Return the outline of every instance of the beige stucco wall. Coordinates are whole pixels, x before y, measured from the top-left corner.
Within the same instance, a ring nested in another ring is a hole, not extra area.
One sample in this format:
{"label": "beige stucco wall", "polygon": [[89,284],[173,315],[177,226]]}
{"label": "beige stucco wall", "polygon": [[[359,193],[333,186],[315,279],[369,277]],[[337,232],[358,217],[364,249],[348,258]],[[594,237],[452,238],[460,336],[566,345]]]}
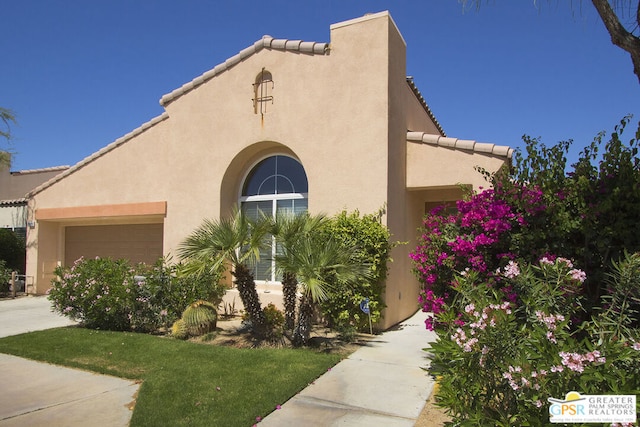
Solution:
{"label": "beige stucco wall", "polygon": [[435,135],[442,135],[438,127],[429,116],[425,112],[419,101],[414,94],[408,84],[401,88],[406,114],[406,130],[411,131],[420,131]]}
{"label": "beige stucco wall", "polygon": [[[389,70],[388,97],[389,108],[388,117],[389,124],[388,139],[387,206],[388,204],[387,223],[393,240],[404,242],[409,238],[406,224],[407,206],[407,196],[405,180],[406,160],[407,160],[406,147],[407,117],[410,113],[407,103],[406,88],[406,44],[395,25],[390,25],[389,30],[389,46],[390,56],[388,66]],[[408,254],[409,248],[405,245],[397,245],[390,254],[393,261],[389,266],[389,271],[385,295],[385,299],[387,307],[384,314],[386,327],[413,314],[417,307],[417,300],[418,288],[411,278]]]}
{"label": "beige stucco wall", "polygon": [[407,142],[407,189],[412,190],[418,190],[431,187],[449,186],[453,184],[470,184],[477,190],[481,187],[487,188],[490,184],[485,181],[482,175],[473,169],[478,165],[489,171],[494,171],[500,168],[504,163],[505,159],[497,156],[491,156],[475,152],[434,146],[413,142]]}
{"label": "beige stucco wall", "polygon": [[[53,271],[62,261],[58,258],[59,254],[63,253],[63,236],[61,233],[61,228],[55,223],[48,223],[44,222],[37,225],[35,230],[28,230],[27,237],[27,262],[26,275],[33,278],[33,291],[37,294],[45,293],[50,287],[51,281],[54,277]],[[38,239],[33,238],[37,235]]]}
{"label": "beige stucco wall", "polygon": [[[67,225],[164,222],[164,254],[173,254],[182,240],[205,219],[227,213],[239,198],[242,182],[252,166],[265,157],[276,154],[286,154],[297,158],[304,166],[309,183],[309,208],[312,213],[334,214],[344,209],[372,213],[386,205],[387,213],[383,218],[394,240],[414,242],[426,198],[433,197],[428,188],[460,182],[473,184],[473,159],[459,161],[459,152],[407,142],[407,130],[438,133],[438,129],[406,83],[406,45],[389,14],[384,12],[333,25],[329,54],[305,54],[272,49],[263,49],[193,89],[170,100],[165,106],[166,114],[76,166],[58,182],[37,191],[30,201],[30,211],[38,224],[28,234],[27,274],[35,277],[38,293],[46,290],[54,267],[64,259],[64,229]],[[395,247],[387,284],[387,309],[382,327],[386,328],[410,316],[417,308],[418,285],[412,275],[408,252],[414,247],[410,244]],[[273,75],[273,104],[268,104],[266,115],[256,114],[253,107],[253,84],[263,68]],[[136,210],[136,206],[153,206],[163,202],[165,211]],[[89,214],[94,206],[102,206],[104,214]],[[106,206],[126,206],[123,211]],[[57,212],[76,212],[60,216]]]}

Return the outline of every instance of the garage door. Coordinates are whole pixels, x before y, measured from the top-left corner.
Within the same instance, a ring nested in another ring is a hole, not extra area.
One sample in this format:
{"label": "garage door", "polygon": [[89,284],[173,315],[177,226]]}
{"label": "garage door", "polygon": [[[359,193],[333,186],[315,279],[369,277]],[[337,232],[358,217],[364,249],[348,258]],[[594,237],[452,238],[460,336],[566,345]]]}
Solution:
{"label": "garage door", "polygon": [[163,254],[163,224],[132,224],[128,225],[73,226],[65,227],[65,265],[69,266],[76,260],[83,256],[87,258],[93,258],[97,256],[104,258],[121,259],[127,259],[132,263],[144,262],[150,264],[156,262]]}

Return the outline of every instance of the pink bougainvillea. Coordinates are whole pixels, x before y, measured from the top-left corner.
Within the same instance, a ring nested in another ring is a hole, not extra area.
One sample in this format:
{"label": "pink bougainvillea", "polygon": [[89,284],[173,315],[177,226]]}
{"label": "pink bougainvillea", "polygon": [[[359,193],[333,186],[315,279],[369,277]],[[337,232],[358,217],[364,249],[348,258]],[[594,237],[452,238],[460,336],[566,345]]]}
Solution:
{"label": "pink bougainvillea", "polygon": [[[423,286],[419,301],[423,311],[437,315],[455,288],[455,274],[470,271],[481,276],[482,281],[488,285],[494,284],[500,286],[499,278],[504,272],[508,278],[519,274],[518,265],[512,260],[517,257],[513,251],[512,236],[527,223],[527,218],[543,210],[542,194],[538,189],[518,188],[517,198],[524,209],[518,209],[510,205],[499,191],[488,189],[456,204],[457,212],[445,216],[441,208],[437,208],[425,217],[423,224],[423,231],[417,247],[410,255],[413,262],[415,272]],[[517,294],[507,291],[508,299],[513,302],[517,299]],[[433,319],[427,319],[427,327],[431,330],[434,326]]]}

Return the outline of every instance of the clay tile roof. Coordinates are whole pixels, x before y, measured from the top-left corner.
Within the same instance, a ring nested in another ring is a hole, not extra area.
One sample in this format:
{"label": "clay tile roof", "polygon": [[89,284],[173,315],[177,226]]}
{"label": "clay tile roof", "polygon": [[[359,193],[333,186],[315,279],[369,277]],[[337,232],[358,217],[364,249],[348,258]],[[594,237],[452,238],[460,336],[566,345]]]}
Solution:
{"label": "clay tile roof", "polygon": [[63,165],[61,166],[51,167],[34,169],[14,171],[11,172],[12,175],[22,175],[39,173],[63,171],[70,168],[70,166],[68,165]]}
{"label": "clay tile roof", "polygon": [[464,140],[420,132],[415,132],[409,131],[407,134],[407,141],[423,143],[425,144],[444,147],[452,149],[469,151],[477,153],[502,157],[509,159],[512,157],[513,149],[507,146],[502,146],[489,143],[482,143],[471,140]]}
{"label": "clay tile roof", "polygon": [[247,47],[205,73],[162,97],[159,104],[164,107],[171,102],[217,75],[226,71],[242,61],[263,49],[268,49],[281,50],[301,53],[306,54],[314,54],[325,55],[329,50],[329,43],[313,42],[306,42],[299,40],[275,39],[271,36],[265,35],[251,46]]}

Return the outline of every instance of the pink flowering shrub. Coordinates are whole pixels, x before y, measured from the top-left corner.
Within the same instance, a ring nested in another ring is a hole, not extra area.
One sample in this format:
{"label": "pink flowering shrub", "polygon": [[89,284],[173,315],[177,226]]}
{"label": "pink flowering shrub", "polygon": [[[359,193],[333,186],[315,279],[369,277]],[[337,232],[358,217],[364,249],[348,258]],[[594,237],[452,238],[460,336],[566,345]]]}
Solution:
{"label": "pink flowering shrub", "polygon": [[[638,394],[640,390],[640,348],[638,331],[622,327],[615,333],[610,324],[632,325],[637,319],[618,304],[625,298],[617,298],[602,315],[587,321],[579,321],[584,297],[577,292],[585,278],[569,259],[549,256],[534,264],[508,263],[493,279],[502,286],[482,286],[483,275],[471,270],[465,274],[454,276],[452,286],[456,291],[455,297],[442,305],[436,317],[438,338],[429,351],[433,358],[430,370],[438,379],[440,386],[436,397],[438,404],[446,408],[453,420],[453,425],[541,426],[549,424],[548,397],[563,398],[568,391],[576,390],[583,394]],[[616,289],[634,288],[640,283],[640,277],[634,274],[640,267],[640,254],[629,257],[620,268],[620,274],[611,279],[620,285]],[[518,294],[517,302],[510,301],[508,294],[512,290]]]}
{"label": "pink flowering shrub", "polygon": [[80,258],[70,267],[57,267],[55,273],[58,277],[53,281],[48,297],[51,301],[54,311],[80,322],[87,328],[113,330],[132,330],[142,332],[152,332],[172,324],[189,304],[200,299],[207,299],[218,304],[225,290],[224,286],[220,284],[218,275],[204,275],[198,278],[184,278],[177,275],[178,266],[168,264],[165,260],[160,260],[155,266],[138,265],[132,266],[125,260],[113,260],[105,258],[86,259]]}
{"label": "pink flowering shrub", "polygon": [[52,301],[53,309],[63,315],[83,323],[89,328],[119,330],[131,330],[131,298],[128,294],[134,284],[134,272],[126,261],[121,260],[115,261],[97,258],[87,260],[80,258],[69,268],[58,267],[55,272],[59,279],[52,282],[48,298]]}
{"label": "pink flowering shrub", "polygon": [[[425,217],[423,224],[423,231],[417,247],[410,255],[414,266],[414,270],[423,286],[419,301],[423,311],[436,315],[442,311],[442,307],[455,296],[456,290],[452,284],[456,272],[472,271],[490,286],[501,288],[506,285],[498,271],[506,272],[508,277],[517,273],[517,266],[514,262],[516,255],[514,249],[529,218],[533,218],[544,209],[540,191],[523,187],[516,189],[514,187],[507,191],[488,189],[465,200],[457,202],[457,213],[442,215],[438,208]],[[509,299],[515,301],[517,296],[512,290],[505,288]],[[427,329],[434,329],[433,316],[427,319]],[[519,203],[506,203],[509,197]]]}
{"label": "pink flowering shrub", "polygon": [[571,173],[566,162],[570,140],[548,148],[536,139],[525,138],[527,156],[516,153],[512,167],[493,174],[481,170],[493,187],[457,203],[457,212],[433,211],[425,217],[417,247],[411,255],[415,272],[422,285],[419,302],[424,312],[431,313],[425,325],[438,333],[438,342],[434,344],[434,371],[440,374],[441,391],[438,400],[451,412],[457,425],[545,425],[548,421],[545,411],[547,398],[561,396],[573,389],[586,394],[617,393],[638,394],[640,306],[640,254],[627,255],[640,251],[640,234],[637,229],[640,212],[640,127],[627,145],[620,138],[630,118],[621,121],[600,153],[603,134],[583,150]]}

